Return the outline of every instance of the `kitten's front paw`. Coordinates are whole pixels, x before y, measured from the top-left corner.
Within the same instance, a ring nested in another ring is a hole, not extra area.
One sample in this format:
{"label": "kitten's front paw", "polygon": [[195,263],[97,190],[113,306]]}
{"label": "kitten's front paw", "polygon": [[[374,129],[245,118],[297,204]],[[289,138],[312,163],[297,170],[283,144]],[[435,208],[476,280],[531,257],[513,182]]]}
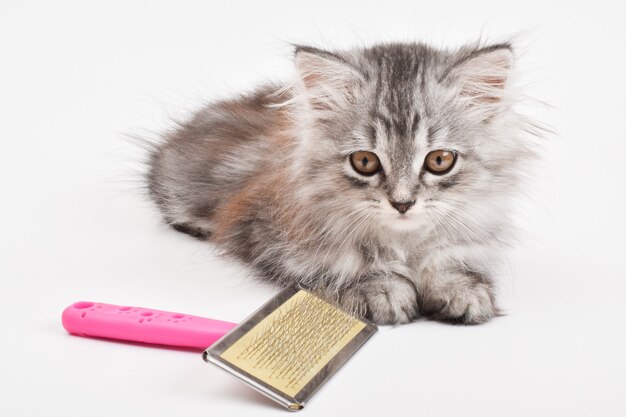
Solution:
{"label": "kitten's front paw", "polygon": [[429,289],[424,295],[422,303],[422,312],[426,315],[435,319],[445,321],[468,324],[478,324],[483,323],[496,316],[498,311],[490,288],[487,284],[481,283],[467,283],[452,283]]}
{"label": "kitten's front paw", "polygon": [[378,325],[398,324],[410,322],[419,316],[416,289],[408,280],[394,276],[385,276],[372,279],[360,283],[345,292],[341,298],[341,302],[347,309],[365,317]]}

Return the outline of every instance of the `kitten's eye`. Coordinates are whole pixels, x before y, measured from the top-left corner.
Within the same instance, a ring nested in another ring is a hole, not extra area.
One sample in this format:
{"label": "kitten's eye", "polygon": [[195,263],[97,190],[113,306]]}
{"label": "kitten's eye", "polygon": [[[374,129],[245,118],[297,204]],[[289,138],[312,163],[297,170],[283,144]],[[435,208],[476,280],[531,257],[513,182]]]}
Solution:
{"label": "kitten's eye", "polygon": [[355,171],[362,175],[371,176],[377,173],[380,169],[380,162],[378,158],[374,153],[366,151],[358,151],[350,154],[350,161],[352,166]]}
{"label": "kitten's eye", "polygon": [[430,172],[436,175],[442,175],[450,171],[455,164],[457,155],[454,151],[446,150],[438,150],[430,152],[426,157],[424,164],[425,168]]}

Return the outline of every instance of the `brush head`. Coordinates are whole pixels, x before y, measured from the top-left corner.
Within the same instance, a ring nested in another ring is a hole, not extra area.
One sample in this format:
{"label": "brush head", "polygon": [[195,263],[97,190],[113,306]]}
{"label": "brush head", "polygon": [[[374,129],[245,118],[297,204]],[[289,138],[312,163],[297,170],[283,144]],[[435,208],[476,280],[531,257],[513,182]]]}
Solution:
{"label": "brush head", "polygon": [[309,398],[378,330],[376,326],[362,319],[356,318],[332,304],[301,288],[291,287],[281,292],[204,352],[203,356],[206,361],[214,364],[239,378],[270,398],[293,411],[302,409]]}

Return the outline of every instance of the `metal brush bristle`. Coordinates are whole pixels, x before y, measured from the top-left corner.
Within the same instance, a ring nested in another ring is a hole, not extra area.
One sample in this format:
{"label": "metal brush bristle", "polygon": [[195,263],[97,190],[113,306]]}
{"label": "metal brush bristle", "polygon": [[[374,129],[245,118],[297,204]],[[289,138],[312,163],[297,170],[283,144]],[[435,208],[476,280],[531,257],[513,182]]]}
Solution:
{"label": "metal brush bristle", "polygon": [[302,409],[305,401],[376,331],[376,326],[354,317],[326,301],[302,289],[290,288],[282,292],[206,351],[204,359],[234,374],[266,395],[292,410]]}
{"label": "metal brush bristle", "polygon": [[251,342],[237,357],[241,359],[255,359],[254,368],[265,368],[271,371],[270,378],[282,379],[286,386],[295,386],[312,368],[350,329],[360,322],[359,321],[316,297],[305,297],[300,300],[285,313],[281,313],[269,323],[262,333]]}

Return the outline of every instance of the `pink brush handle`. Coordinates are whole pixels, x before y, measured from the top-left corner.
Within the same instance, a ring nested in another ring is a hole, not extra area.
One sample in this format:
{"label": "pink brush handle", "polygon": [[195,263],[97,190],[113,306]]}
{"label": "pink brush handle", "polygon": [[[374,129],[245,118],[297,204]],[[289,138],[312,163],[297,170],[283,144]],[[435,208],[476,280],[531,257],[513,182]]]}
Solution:
{"label": "pink brush handle", "polygon": [[64,310],[62,316],[62,324],[69,333],[77,335],[172,346],[196,348],[202,351],[237,325],[234,323],[177,313],[136,307],[122,306],[100,303],[81,301],[71,305]]}

